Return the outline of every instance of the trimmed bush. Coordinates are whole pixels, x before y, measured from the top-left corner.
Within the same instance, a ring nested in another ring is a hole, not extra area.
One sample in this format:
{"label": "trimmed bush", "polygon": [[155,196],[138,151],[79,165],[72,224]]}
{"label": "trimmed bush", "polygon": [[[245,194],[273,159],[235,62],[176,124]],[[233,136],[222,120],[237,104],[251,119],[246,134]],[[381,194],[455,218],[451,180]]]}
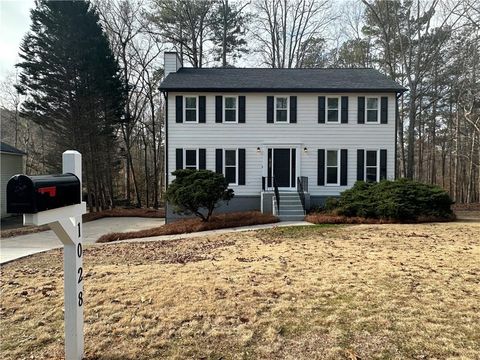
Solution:
{"label": "trimmed bush", "polygon": [[324,210],[327,211],[331,211],[335,210],[338,206],[338,203],[339,201],[337,197],[330,197],[326,199],[324,206]]}
{"label": "trimmed bush", "polygon": [[228,188],[228,183],[222,174],[218,174],[209,170],[180,169],[171,173],[176,177],[169,186],[165,194],[166,198],[174,207],[176,213],[187,215],[193,214],[199,217],[204,221],[208,221],[217,205],[221,201],[227,202],[233,198],[234,194],[233,190]]}
{"label": "trimmed bush", "polygon": [[418,221],[422,219],[436,219],[443,220],[450,219],[454,217],[451,207],[453,203],[447,192],[438,186],[434,185],[426,184],[406,179],[400,179],[393,181],[387,180],[376,183],[357,182],[352,188],[341,193],[336,205],[333,201],[329,202],[329,206],[333,208],[333,212],[339,215],[383,219],[392,219],[402,221]]}

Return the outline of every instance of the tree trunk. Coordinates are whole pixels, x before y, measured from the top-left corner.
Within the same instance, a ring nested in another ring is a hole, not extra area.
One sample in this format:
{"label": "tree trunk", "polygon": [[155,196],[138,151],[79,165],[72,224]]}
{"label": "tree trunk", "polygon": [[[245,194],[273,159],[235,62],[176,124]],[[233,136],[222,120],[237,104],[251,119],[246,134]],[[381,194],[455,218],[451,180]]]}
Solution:
{"label": "tree trunk", "polygon": [[455,126],[455,150],[454,173],[454,178],[453,176],[454,184],[454,195],[453,200],[457,202],[459,199],[460,194],[459,185],[459,173],[460,159],[459,155],[460,135],[459,122],[458,105],[457,108]]}
{"label": "tree trunk", "polygon": [[130,150],[129,152],[128,150],[128,160],[130,164],[131,172],[133,180],[135,193],[136,193],[137,205],[136,203],[137,208],[141,208],[142,206],[142,204],[137,181],[132,159]]}
{"label": "tree trunk", "polygon": [[415,104],[416,100],[416,92],[414,88],[411,88],[410,100],[409,105],[409,120],[408,133],[407,156],[407,169],[406,177],[409,179],[413,179],[414,175],[414,165],[415,165],[414,161],[415,157],[414,155],[415,135],[415,128],[416,108]]}
{"label": "tree trunk", "polygon": [[144,131],[142,131],[142,137],[144,148],[144,163],[145,183],[145,198],[146,196],[145,202],[147,209],[149,206],[149,177],[148,156],[148,141],[146,135],[147,130],[146,125]]}
{"label": "tree trunk", "polygon": [[471,204],[472,200],[472,191],[474,184],[474,163],[475,145],[475,141],[476,137],[474,131],[472,138],[470,151],[469,158],[468,172],[467,181],[468,181],[467,185],[466,202]]}
{"label": "tree trunk", "polygon": [[222,50],[222,66],[225,67],[227,66],[227,28],[228,22],[227,24],[228,8],[229,10],[228,4],[228,0],[225,0],[224,4],[223,5],[223,29]]}
{"label": "tree trunk", "polygon": [[[153,164],[154,176],[153,197],[154,195],[153,204],[154,209],[158,209],[158,188],[159,184],[158,173],[157,150],[156,128],[155,124],[156,120],[155,111],[155,105],[153,99],[153,94],[150,90],[150,96],[149,100],[152,120],[152,134]],[[160,128],[160,140],[161,138],[161,126]]]}

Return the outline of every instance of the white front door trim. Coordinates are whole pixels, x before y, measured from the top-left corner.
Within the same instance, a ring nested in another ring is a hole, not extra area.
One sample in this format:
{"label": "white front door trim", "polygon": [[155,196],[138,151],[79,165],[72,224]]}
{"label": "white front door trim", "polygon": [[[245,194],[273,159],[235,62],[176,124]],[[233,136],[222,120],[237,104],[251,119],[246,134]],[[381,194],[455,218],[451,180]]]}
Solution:
{"label": "white front door trim", "polygon": [[[273,187],[268,187],[268,149],[272,149],[272,172],[273,170],[274,153],[273,149],[295,149],[295,161],[296,159],[295,168],[295,187],[287,187],[279,188],[279,190],[286,191],[296,191],[297,185],[297,179],[301,174],[301,163],[302,143],[288,143],[268,142],[264,142],[261,146],[262,151],[263,155],[263,165],[262,176],[264,176],[266,180],[266,191],[270,191],[273,190]],[[292,156],[290,156],[290,170],[291,166]]]}

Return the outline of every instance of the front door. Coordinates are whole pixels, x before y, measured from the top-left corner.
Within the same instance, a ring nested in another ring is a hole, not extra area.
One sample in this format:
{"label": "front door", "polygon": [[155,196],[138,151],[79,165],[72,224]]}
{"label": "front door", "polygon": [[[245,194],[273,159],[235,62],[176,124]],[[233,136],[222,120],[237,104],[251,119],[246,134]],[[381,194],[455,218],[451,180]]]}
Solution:
{"label": "front door", "polygon": [[296,186],[295,176],[296,168],[296,149],[288,148],[274,148],[272,149],[268,149],[268,162],[269,166],[268,170],[269,180],[269,186],[273,188],[273,177],[276,183],[279,188],[288,189],[295,188]]}

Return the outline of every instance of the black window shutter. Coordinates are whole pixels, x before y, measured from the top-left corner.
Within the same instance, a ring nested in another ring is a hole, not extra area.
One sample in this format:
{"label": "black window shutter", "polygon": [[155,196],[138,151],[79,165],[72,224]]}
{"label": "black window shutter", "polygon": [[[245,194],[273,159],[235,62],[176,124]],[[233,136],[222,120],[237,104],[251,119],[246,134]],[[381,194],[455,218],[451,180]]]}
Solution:
{"label": "black window shutter", "polygon": [[222,123],[223,111],[223,97],[221,96],[216,96],[215,99],[215,122],[218,123]]}
{"label": "black window shutter", "polygon": [[358,149],[357,152],[357,181],[363,181],[365,180],[364,171],[364,150],[362,149]]}
{"label": "black window shutter", "polygon": [[290,123],[297,123],[297,96],[290,96]]}
{"label": "black window shutter", "polygon": [[245,113],[246,111],[246,97],[244,96],[239,96],[238,99],[239,104],[238,105],[239,110],[238,121],[240,123],[245,123],[246,117]]}
{"label": "black window shutter", "polygon": [[358,97],[358,124],[364,124],[365,122],[365,97]]}
{"label": "black window shutter", "polygon": [[347,162],[348,154],[348,150],[346,149],[341,149],[341,156],[340,158],[341,162],[340,177],[340,185],[342,186],[346,186],[348,182],[347,173],[347,167],[348,163]]}
{"label": "black window shutter", "polygon": [[274,121],[274,97],[272,96],[267,96],[267,123],[273,123]]}
{"label": "black window shutter", "polygon": [[206,149],[199,149],[199,169],[206,169]]}
{"label": "black window shutter", "polygon": [[387,150],[385,149],[381,149],[380,152],[380,180],[383,180],[387,178]]}
{"label": "black window shutter", "polygon": [[199,96],[199,123],[205,123],[206,121],[206,97],[204,96]]}
{"label": "black window shutter", "polygon": [[319,96],[318,99],[318,123],[325,123],[325,96]]}
{"label": "black window shutter", "polygon": [[325,184],[325,150],[323,149],[318,149],[318,158],[317,177],[317,185],[322,186],[326,185]]}
{"label": "black window shutter", "polygon": [[383,124],[387,124],[388,122],[388,97],[381,97],[381,123]]}
{"label": "black window shutter", "polygon": [[176,151],[176,170],[183,169],[183,149],[181,148],[177,148]]}
{"label": "black window shutter", "polygon": [[183,96],[176,96],[176,123],[182,123],[183,121]]}
{"label": "black window shutter", "polygon": [[222,174],[223,172],[223,149],[216,149],[216,162],[215,169],[216,173]]}
{"label": "black window shutter", "polygon": [[245,149],[238,149],[238,159],[239,163],[238,176],[239,176],[238,183],[240,185],[245,185],[245,160],[246,154]]}
{"label": "black window shutter", "polygon": [[341,99],[341,123],[348,123],[348,96],[342,96]]}

